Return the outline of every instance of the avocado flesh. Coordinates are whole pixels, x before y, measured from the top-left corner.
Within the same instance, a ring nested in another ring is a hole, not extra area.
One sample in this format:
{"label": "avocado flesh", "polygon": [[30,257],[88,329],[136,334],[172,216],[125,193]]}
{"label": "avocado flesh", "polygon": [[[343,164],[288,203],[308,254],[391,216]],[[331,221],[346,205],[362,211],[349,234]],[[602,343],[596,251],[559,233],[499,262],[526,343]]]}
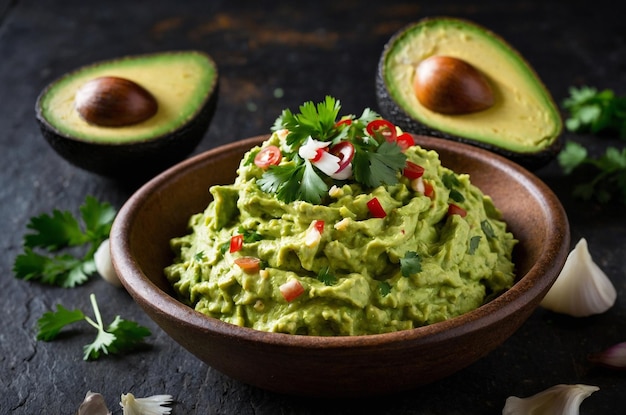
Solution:
{"label": "avocado flesh", "polygon": [[[524,155],[538,155],[542,158],[549,158],[554,155],[562,128],[561,116],[551,96],[534,71],[515,50],[495,34],[475,24],[462,20],[450,18],[429,18],[407,27],[396,34],[385,47],[379,66],[377,85],[377,94],[382,115],[397,123],[400,127],[419,133],[455,139],[488,148],[514,159],[525,160],[524,164],[534,164]],[[418,101],[413,88],[413,78],[417,65],[423,60],[433,55],[450,56],[463,60],[477,68],[487,79],[495,93],[495,104],[484,111],[461,115],[447,115],[434,112],[425,107]]]}
{"label": "avocado flesh", "polygon": [[[143,141],[166,135],[181,128],[195,116],[213,92],[217,76],[216,66],[208,56],[200,52],[192,51],[184,51],[135,56],[102,62],[82,68],[63,77],[54,83],[43,93],[39,102],[39,113],[56,132],[68,137],[84,141],[113,144]],[[151,92],[158,102],[158,111],[154,116],[140,123],[122,127],[103,127],[89,124],[80,117],[74,106],[74,97],[77,90],[88,81],[101,76],[115,76],[132,80]]]}

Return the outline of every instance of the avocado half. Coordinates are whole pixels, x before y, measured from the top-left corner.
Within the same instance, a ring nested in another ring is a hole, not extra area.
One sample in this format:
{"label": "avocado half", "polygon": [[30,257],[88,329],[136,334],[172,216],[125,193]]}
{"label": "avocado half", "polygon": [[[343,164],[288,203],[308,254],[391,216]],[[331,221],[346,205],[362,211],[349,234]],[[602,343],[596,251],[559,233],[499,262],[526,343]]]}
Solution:
{"label": "avocado half", "polygon": [[[547,164],[561,149],[562,118],[555,102],[534,70],[517,51],[499,36],[481,26],[466,20],[447,17],[424,18],[407,26],[394,34],[386,44],[379,61],[376,79],[376,96],[381,115],[406,131],[469,143],[495,152],[533,170]],[[493,105],[486,110],[458,115],[437,113],[422,105],[414,92],[413,79],[419,62],[433,56],[449,56],[466,62],[481,72],[493,91]]]}
{"label": "avocado half", "polygon": [[[212,58],[204,52],[193,51],[175,51],[129,56],[99,62],[79,68],[50,83],[40,94],[36,103],[36,117],[43,135],[54,150],[75,166],[101,175],[128,180],[143,180],[178,162],[194,150],[208,129],[216,108],[218,95],[218,69]],[[88,82],[103,77],[115,77],[131,81],[148,91],[157,101],[157,111],[146,120],[130,125],[110,127],[87,122],[76,109],[76,93]]]}

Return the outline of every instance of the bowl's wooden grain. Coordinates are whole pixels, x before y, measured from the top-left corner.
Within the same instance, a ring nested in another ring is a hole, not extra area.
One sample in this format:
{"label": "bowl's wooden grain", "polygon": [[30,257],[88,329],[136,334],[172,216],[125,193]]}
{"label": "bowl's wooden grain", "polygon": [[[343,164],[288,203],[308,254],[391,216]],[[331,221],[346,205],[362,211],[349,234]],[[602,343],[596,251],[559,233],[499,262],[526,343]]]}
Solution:
{"label": "bowl's wooden grain", "polygon": [[364,396],[389,393],[416,387],[445,377],[471,364],[497,347],[518,329],[537,306],[560,272],[569,250],[569,226],[563,207],[550,189],[531,173],[506,159],[479,148],[447,140],[415,135],[416,142],[422,147],[437,150],[444,165],[460,173],[470,173],[472,182],[493,198],[519,243],[514,254],[519,279],[510,290],[476,310],[447,321],[416,329],[378,335],[347,337],[318,337],[268,333],[235,326],[204,316],[176,300],[163,274],[163,268],[171,263],[170,238],[187,233],[188,218],[206,207],[210,200],[208,189],[211,185],[232,183],[241,157],[247,150],[268,136],[259,136],[233,143],[204,153],[182,162],[156,177],[137,191],[120,210],[111,231],[111,248],[114,265],[126,289],[151,318],[178,343],[212,367],[238,380],[276,392],[315,396]]}

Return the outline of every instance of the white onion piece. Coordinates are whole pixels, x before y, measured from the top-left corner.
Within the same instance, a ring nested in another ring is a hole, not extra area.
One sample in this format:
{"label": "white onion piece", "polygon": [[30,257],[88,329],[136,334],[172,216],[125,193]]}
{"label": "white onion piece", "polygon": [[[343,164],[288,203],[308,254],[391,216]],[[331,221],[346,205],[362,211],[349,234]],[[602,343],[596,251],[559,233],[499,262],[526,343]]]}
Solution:
{"label": "white onion piece", "polygon": [[579,384],[570,385],[560,384],[549,388],[532,396],[525,398],[521,398],[513,396],[508,397],[502,412],[503,415],[578,415],[580,406],[583,400],[599,389],[599,387]]}
{"label": "white onion piece", "polygon": [[97,271],[104,280],[117,287],[121,287],[122,285],[117,274],[116,273],[111,260],[109,244],[109,238],[103,241],[94,254],[94,260]]}

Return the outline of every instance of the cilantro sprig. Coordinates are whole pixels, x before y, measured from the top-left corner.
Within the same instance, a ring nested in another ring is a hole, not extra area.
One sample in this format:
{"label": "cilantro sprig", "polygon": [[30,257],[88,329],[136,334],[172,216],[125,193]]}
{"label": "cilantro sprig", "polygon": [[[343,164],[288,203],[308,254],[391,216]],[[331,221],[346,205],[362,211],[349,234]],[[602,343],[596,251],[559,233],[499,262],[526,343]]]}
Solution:
{"label": "cilantro sprig", "polygon": [[272,127],[272,131],[288,130],[285,140],[288,149],[283,149],[283,164],[269,166],[257,183],[263,192],[275,194],[278,199],[288,203],[297,200],[301,200],[316,204],[320,203],[327,194],[330,187],[336,181],[324,173],[308,160],[299,157],[298,150],[309,138],[319,141],[337,144],[347,140],[354,148],[352,163],[352,179],[366,188],[373,188],[384,184],[391,185],[397,183],[399,174],[406,164],[406,157],[397,143],[375,137],[367,132],[367,125],[372,121],[381,118],[378,114],[370,109],[365,109],[360,117],[351,114],[338,118],[341,107],[340,101],[327,95],[322,102],[315,104],[310,101],[303,104],[299,107],[300,112],[295,114],[288,109],[283,110]]}
{"label": "cilantro sprig", "polygon": [[[80,214],[79,220],[68,211],[61,211],[56,209],[50,214],[44,214],[31,218],[26,227],[31,231],[23,237],[23,247],[24,251],[15,258],[13,269],[15,276],[20,279],[37,281],[41,283],[69,288],[82,284],[95,272],[94,254],[100,244],[108,237],[116,211],[110,204],[100,202],[92,196],[88,196],[79,208]],[[78,257],[72,253],[60,251],[81,247],[87,252]],[[78,222],[82,220],[83,226]]]}
{"label": "cilantro sprig", "polygon": [[566,128],[570,131],[575,132],[589,132],[593,134],[604,133],[617,133],[622,139],[626,139],[626,97],[616,95],[613,90],[607,89],[599,91],[595,88],[585,86],[578,88],[572,86],[569,90],[570,96],[563,101],[563,108],[569,112],[569,116],[565,121]]}
{"label": "cilantro sprig", "polygon": [[69,310],[61,305],[57,305],[57,310],[44,313],[37,323],[38,332],[37,339],[48,342],[56,339],[63,328],[71,324],[84,320],[98,331],[93,342],[84,346],[83,360],[95,360],[104,355],[125,353],[136,348],[143,343],[144,338],[152,334],[148,329],[132,321],[122,319],[119,315],[105,328],[95,295],[91,293],[90,298],[95,320],[86,315],[79,309]]}

